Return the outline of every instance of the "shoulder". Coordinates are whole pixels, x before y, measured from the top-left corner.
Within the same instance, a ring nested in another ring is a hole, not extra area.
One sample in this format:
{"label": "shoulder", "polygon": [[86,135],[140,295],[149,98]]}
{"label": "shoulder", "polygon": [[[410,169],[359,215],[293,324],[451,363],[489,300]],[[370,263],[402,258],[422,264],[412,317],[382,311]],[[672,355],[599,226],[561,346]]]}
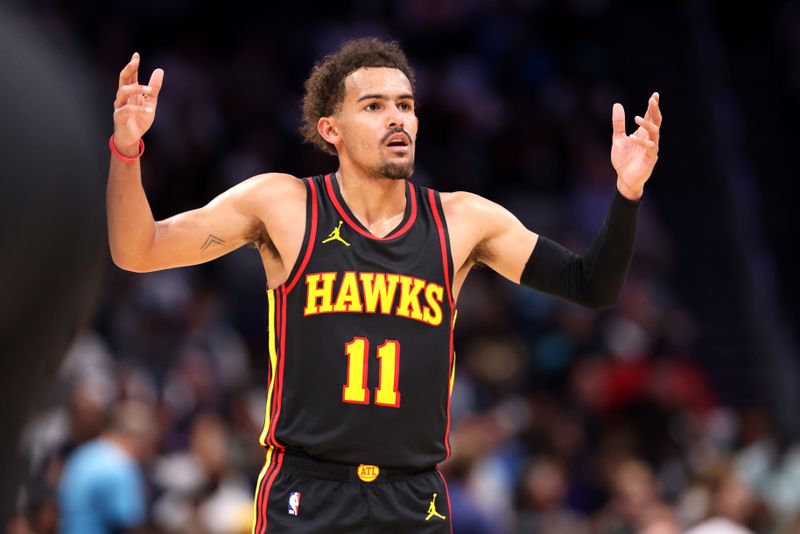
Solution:
{"label": "shoulder", "polygon": [[485,198],[473,193],[465,191],[456,191],[452,192],[441,192],[439,193],[443,206],[446,205],[456,209],[467,209],[475,205],[479,205],[483,202],[488,202]]}
{"label": "shoulder", "polygon": [[304,198],[306,189],[302,180],[291,174],[279,173],[265,173],[248,178],[230,190],[242,197],[263,196],[284,198],[285,197],[300,197]]}
{"label": "shoulder", "polygon": [[76,449],[67,462],[70,472],[75,476],[101,478],[108,472],[110,467],[125,463],[126,459],[118,449],[109,443],[102,439],[96,439],[85,444]]}
{"label": "shoulder", "polygon": [[260,213],[264,208],[275,209],[286,207],[291,208],[299,204],[304,204],[306,196],[306,188],[302,180],[292,175],[283,173],[265,173],[248,178],[234,186],[220,197],[227,197],[244,211],[251,213]]}
{"label": "shoulder", "polygon": [[446,214],[451,217],[462,218],[477,221],[483,224],[490,222],[497,216],[501,214],[505,211],[500,205],[494,202],[474,193],[463,191],[457,191],[455,192],[442,192],[440,195],[442,206]]}

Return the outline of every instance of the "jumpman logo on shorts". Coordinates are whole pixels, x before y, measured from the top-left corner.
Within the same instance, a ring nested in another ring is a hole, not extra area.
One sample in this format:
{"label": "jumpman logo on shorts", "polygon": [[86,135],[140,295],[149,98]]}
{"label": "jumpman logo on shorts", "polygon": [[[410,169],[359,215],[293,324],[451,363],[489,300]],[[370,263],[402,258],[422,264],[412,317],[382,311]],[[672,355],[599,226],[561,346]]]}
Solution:
{"label": "jumpman logo on shorts", "polygon": [[341,242],[346,246],[350,247],[350,244],[343,239],[340,235],[341,227],[344,221],[340,220],[338,226],[333,229],[326,239],[322,241],[323,244],[327,243],[331,241],[335,241],[337,240]]}
{"label": "jumpman logo on shorts", "polygon": [[429,505],[428,510],[428,514],[425,521],[427,521],[434,517],[437,517],[443,519],[447,518],[443,515],[439,514],[436,509],[435,502],[436,498],[438,494],[433,492],[433,497]]}

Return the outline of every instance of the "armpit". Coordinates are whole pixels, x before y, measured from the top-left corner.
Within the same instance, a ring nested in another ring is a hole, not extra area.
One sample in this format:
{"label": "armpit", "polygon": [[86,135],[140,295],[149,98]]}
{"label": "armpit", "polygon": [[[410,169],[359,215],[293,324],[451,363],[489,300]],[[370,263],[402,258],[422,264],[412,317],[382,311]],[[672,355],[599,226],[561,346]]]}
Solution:
{"label": "armpit", "polygon": [[480,268],[485,265],[486,261],[488,261],[488,253],[481,244],[477,244],[471,252],[467,259],[467,265],[471,268]]}
{"label": "armpit", "polygon": [[262,220],[256,220],[248,230],[246,236],[247,242],[252,246],[262,252],[266,252],[277,260],[280,260],[280,254],[271,239]]}

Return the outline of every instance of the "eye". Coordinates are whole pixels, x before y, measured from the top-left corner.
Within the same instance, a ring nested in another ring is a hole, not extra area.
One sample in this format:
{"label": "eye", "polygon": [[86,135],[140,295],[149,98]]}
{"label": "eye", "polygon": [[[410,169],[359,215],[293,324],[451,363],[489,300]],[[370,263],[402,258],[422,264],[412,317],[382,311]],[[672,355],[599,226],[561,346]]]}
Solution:
{"label": "eye", "polygon": [[402,111],[411,111],[413,108],[411,104],[407,102],[402,102],[398,104],[398,108]]}
{"label": "eye", "polygon": [[378,103],[374,102],[369,104],[365,107],[366,110],[371,111],[375,111],[379,109],[379,107]]}

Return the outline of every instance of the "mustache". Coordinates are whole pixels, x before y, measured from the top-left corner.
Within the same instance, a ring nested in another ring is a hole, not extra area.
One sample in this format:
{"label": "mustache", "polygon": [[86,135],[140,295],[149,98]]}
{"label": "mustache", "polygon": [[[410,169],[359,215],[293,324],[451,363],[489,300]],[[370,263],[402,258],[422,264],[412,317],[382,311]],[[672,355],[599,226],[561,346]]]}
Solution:
{"label": "mustache", "polygon": [[393,135],[400,133],[406,136],[407,140],[408,140],[409,146],[413,145],[410,135],[401,127],[396,127],[389,131],[381,140],[381,144],[383,144]]}

